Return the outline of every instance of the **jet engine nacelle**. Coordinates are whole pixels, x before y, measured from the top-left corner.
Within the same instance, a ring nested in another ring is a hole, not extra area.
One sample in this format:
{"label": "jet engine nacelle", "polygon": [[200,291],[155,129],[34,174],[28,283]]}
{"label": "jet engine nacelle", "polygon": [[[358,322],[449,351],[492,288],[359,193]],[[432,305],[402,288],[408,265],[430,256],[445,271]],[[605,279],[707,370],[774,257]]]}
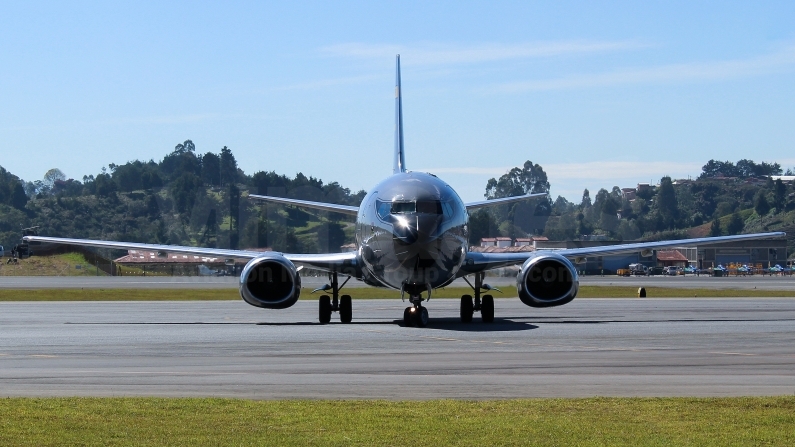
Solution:
{"label": "jet engine nacelle", "polygon": [[565,304],[573,300],[578,290],[579,282],[577,271],[568,259],[556,253],[540,253],[525,261],[517,277],[517,288],[520,299],[525,304],[531,307],[551,307]]}
{"label": "jet engine nacelle", "polygon": [[291,261],[279,254],[268,254],[250,260],[243,269],[240,277],[239,290],[242,298],[248,303],[257,307],[276,309],[287,308],[295,304],[299,297],[301,288],[301,279],[295,266]]}

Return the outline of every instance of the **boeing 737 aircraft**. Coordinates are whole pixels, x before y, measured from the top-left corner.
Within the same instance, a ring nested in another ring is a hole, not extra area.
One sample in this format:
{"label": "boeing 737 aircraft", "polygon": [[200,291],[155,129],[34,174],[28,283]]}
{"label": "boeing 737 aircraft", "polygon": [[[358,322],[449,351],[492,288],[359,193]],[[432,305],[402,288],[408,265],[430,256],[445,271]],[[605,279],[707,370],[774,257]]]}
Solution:
{"label": "boeing 737 aircraft", "polygon": [[[738,241],[783,236],[780,232],[556,250],[514,253],[478,253],[468,251],[468,213],[481,208],[529,200],[544,194],[537,194],[465,203],[449,185],[432,174],[408,171],[404,154],[400,68],[400,55],[397,55],[395,98],[395,133],[393,173],[369,191],[358,207],[257,195],[248,196],[260,201],[321,210],[356,216],[355,234],[357,250],[353,252],[326,254],[296,254],[48,237],[26,236],[26,241],[115,249],[151,250],[163,256],[169,253],[195,254],[227,258],[249,258],[239,278],[239,291],[243,300],[254,306],[271,309],[288,308],[296,303],[301,292],[300,268],[307,267],[328,272],[330,282],[321,289],[331,293],[319,299],[319,321],[329,323],[333,312],[338,312],[341,322],[348,323],[352,320],[351,296],[338,294],[349,279],[354,278],[373,286],[397,289],[412,304],[404,310],[404,323],[422,328],[428,324],[428,312],[423,303],[431,298],[434,289],[448,285],[457,278],[474,277],[473,294],[461,296],[460,317],[462,322],[472,322],[474,312],[480,312],[483,323],[494,320],[494,298],[485,292],[494,289],[483,282],[486,270],[514,265],[521,265],[516,281],[519,299],[529,307],[548,307],[564,305],[574,299],[578,291],[578,274],[574,265],[588,257],[640,252],[642,256],[651,256],[656,249],[729,241]],[[337,279],[341,276],[346,279],[341,285]]]}

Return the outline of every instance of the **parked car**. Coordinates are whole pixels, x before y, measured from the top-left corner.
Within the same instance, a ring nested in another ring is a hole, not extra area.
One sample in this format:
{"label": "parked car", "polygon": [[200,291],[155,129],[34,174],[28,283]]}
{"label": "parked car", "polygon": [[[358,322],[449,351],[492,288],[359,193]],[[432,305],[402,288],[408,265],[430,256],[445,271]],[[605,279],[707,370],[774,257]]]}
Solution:
{"label": "parked car", "polygon": [[675,276],[679,273],[679,267],[677,266],[668,266],[663,269],[663,273],[666,275]]}

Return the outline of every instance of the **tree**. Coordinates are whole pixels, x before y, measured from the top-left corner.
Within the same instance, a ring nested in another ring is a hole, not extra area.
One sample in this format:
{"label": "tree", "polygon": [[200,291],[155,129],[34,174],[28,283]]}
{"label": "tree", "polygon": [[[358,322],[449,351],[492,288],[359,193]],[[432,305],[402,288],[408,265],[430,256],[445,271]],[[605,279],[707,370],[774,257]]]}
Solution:
{"label": "tree", "polygon": [[93,182],[94,191],[96,195],[104,197],[110,197],[117,191],[117,187],[116,183],[112,180],[111,175],[106,173],[102,173],[97,175]]}
{"label": "tree", "polygon": [[180,143],[175,146],[175,150],[174,152],[181,154],[188,152],[195,152],[195,145],[192,141],[192,140],[189,139],[184,141],[184,143]]}
{"label": "tree", "polygon": [[559,195],[554,202],[552,207],[554,214],[558,215],[562,215],[570,212],[574,210],[574,204],[573,204],[563,197]]}
{"label": "tree", "polygon": [[764,162],[757,164],[751,160],[745,159],[737,161],[736,165],[728,161],[723,161],[709,160],[702,168],[702,173],[699,177],[699,179],[722,176],[727,177],[738,177],[743,178],[769,176],[772,175],[780,175],[782,171],[780,164],[776,163],[768,163]]}
{"label": "tree", "polygon": [[345,242],[345,233],[342,225],[338,223],[327,223],[315,227],[317,232],[318,244],[321,253],[330,253],[339,252],[340,248]]}
{"label": "tree", "polygon": [[237,163],[235,158],[230,149],[225,146],[221,149],[220,160],[220,178],[221,184],[235,183],[237,179]]}
{"label": "tree", "polygon": [[481,238],[487,237],[495,235],[498,226],[492,214],[485,210],[482,209],[470,215],[468,227],[469,227],[469,243],[472,245],[479,245]]}
{"label": "tree", "polygon": [[230,212],[230,242],[229,249],[238,249],[240,233],[239,223],[240,211],[240,198],[241,194],[239,188],[234,183],[230,183],[229,186]]}
{"label": "tree", "polygon": [[766,195],[762,189],[757,194],[754,203],[754,209],[759,216],[763,217],[768,214],[770,210],[770,206],[767,200]]}
{"label": "tree", "polygon": [[710,230],[710,236],[714,237],[723,235],[722,234],[722,232],[719,219],[716,217],[712,222]]}
{"label": "tree", "polygon": [[185,173],[170,184],[170,187],[172,196],[173,196],[177,211],[180,213],[185,213],[191,211],[195,202],[197,194],[201,185],[201,180],[195,175],[191,173]]}
{"label": "tree", "polygon": [[528,160],[524,164],[523,168],[516,167],[512,169],[497,180],[493,178],[488,180],[487,184],[485,197],[489,199],[516,196],[533,193],[548,193],[550,186],[546,174],[541,166]]}
{"label": "tree", "polygon": [[183,143],[177,144],[173,152],[165,156],[159,164],[159,168],[162,174],[172,181],[186,173],[190,173],[199,176],[201,175],[201,160],[195,154],[195,146],[191,140],[187,140]]}
{"label": "tree", "polygon": [[[546,174],[541,166],[528,160],[524,164],[522,168],[515,167],[498,179],[491,178],[487,183],[485,197],[491,199],[537,193],[548,193],[550,186]],[[526,232],[542,232],[552,208],[550,197],[540,198],[531,203],[520,203],[498,207],[493,211],[499,222],[509,220]]]}
{"label": "tree", "polygon": [[583,192],[582,199],[580,204],[580,208],[583,209],[589,208],[593,205],[592,204],[590,196],[589,191],[586,187]]}
{"label": "tree", "polygon": [[20,182],[16,182],[13,188],[11,199],[11,205],[16,208],[22,210],[24,209],[26,204],[27,204],[28,198],[21,183]]}
{"label": "tree", "polygon": [[663,221],[663,229],[673,229],[676,225],[676,220],[679,216],[679,205],[676,199],[676,194],[671,177],[665,176],[660,181],[660,186],[655,203],[658,212]]}
{"label": "tree", "polygon": [[598,223],[599,228],[612,232],[615,230],[618,224],[617,214],[619,207],[614,196],[602,187],[597,194],[593,206],[593,220]]}
{"label": "tree", "polygon": [[201,176],[204,183],[213,186],[221,186],[221,160],[219,156],[208,151],[202,158]]}
{"label": "tree", "polygon": [[786,202],[786,195],[787,187],[779,177],[775,182],[774,187],[774,205],[778,213],[780,213],[784,210]]}
{"label": "tree", "polygon": [[737,170],[733,163],[729,161],[717,161],[711,158],[702,168],[702,174],[698,177],[700,179],[723,176],[724,177],[733,177],[737,176]]}
{"label": "tree", "polygon": [[45,173],[41,183],[43,184],[39,187],[37,192],[46,194],[50,192],[56,181],[61,180],[61,181],[66,180],[66,176],[60,169],[56,168],[52,168]]}
{"label": "tree", "polygon": [[744,222],[739,213],[732,214],[728,224],[726,228],[729,235],[733,235],[738,234],[743,230],[744,226]]}

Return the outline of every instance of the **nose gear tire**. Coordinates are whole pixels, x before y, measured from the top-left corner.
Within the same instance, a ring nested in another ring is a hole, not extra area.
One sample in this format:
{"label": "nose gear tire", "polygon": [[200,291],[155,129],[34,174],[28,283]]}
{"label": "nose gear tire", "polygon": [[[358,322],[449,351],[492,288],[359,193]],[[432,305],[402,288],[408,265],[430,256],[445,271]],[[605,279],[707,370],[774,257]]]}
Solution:
{"label": "nose gear tire", "polygon": [[403,317],[404,321],[404,325],[407,327],[413,326],[412,315],[411,311],[413,307],[409,307],[405,308]]}
{"label": "nose gear tire", "polygon": [[419,307],[416,311],[412,313],[413,324],[414,326],[422,328],[427,326],[429,318],[428,310],[424,307]]}

